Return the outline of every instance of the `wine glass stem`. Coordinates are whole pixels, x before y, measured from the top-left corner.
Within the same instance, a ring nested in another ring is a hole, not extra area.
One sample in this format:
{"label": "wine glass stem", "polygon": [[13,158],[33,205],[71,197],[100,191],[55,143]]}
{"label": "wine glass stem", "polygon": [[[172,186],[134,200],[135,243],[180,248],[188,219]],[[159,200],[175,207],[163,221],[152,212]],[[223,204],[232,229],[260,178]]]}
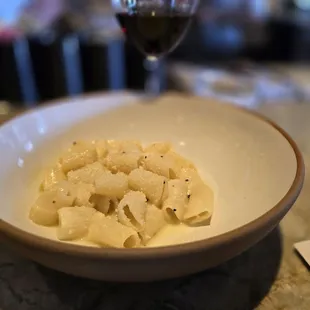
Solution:
{"label": "wine glass stem", "polygon": [[159,71],[160,61],[157,57],[153,56],[147,56],[144,62],[144,66],[147,72],[147,76],[145,84],[145,90],[146,96],[152,98],[157,97],[160,93],[160,83],[161,83]]}

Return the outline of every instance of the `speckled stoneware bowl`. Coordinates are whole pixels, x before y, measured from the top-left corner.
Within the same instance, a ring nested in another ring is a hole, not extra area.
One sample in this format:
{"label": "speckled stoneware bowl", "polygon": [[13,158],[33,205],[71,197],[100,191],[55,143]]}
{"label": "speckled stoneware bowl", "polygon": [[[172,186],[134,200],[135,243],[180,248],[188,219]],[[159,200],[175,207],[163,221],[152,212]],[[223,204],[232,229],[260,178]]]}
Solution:
{"label": "speckled stoneware bowl", "polygon": [[[156,102],[140,103],[135,96],[127,93],[118,93],[60,101],[20,116],[0,127],[1,160],[0,165],[0,194],[1,198],[0,217],[0,237],[10,246],[25,256],[41,264],[69,274],[96,279],[116,281],[149,281],[176,277],[191,274],[222,263],[250,247],[271,231],[291,208],[303,186],[304,166],[302,157],[295,143],[281,128],[264,118],[226,104],[173,94],[168,94]],[[113,139],[138,139],[146,143],[157,141],[171,141],[177,151],[190,159],[195,163],[204,179],[212,186],[216,196],[213,219],[210,226],[193,228],[175,227],[167,229],[157,235],[148,248],[134,249],[102,249],[82,244],[64,243],[56,240],[55,229],[37,226],[28,219],[29,209],[37,195],[43,169],[55,162],[62,150],[76,139],[95,139],[99,137]]]}

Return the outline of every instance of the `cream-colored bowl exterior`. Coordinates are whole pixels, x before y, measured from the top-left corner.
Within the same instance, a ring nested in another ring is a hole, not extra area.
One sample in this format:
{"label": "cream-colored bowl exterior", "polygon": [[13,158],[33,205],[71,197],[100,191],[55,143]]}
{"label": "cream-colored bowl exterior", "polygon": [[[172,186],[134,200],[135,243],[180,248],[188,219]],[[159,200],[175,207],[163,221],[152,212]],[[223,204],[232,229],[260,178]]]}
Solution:
{"label": "cream-colored bowl exterior", "polygon": [[[0,128],[0,147],[1,151],[0,172],[0,193],[2,200],[0,211],[0,229],[5,240],[26,255],[50,267],[77,275],[100,279],[124,281],[161,279],[191,273],[214,265],[239,253],[258,240],[273,228],[290,208],[301,189],[303,178],[303,162],[293,141],[277,128],[261,118],[237,108],[224,104],[193,97],[186,97],[175,94],[169,94],[154,102],[139,102],[136,96],[126,93],[116,93],[103,96],[94,96],[60,102],[25,114],[7,123]],[[183,226],[166,228],[154,238],[150,245],[151,249],[129,250],[100,249],[88,247],[85,243],[79,246],[61,242],[56,240],[55,229],[37,226],[28,219],[29,209],[37,195],[43,171],[54,163],[63,150],[75,140],[84,139],[92,140],[97,138],[110,139],[136,139],[144,143],[151,143],[157,141],[170,141],[177,152],[192,160],[205,180],[210,184],[216,195],[214,215],[210,226],[192,228]],[[187,256],[189,260],[197,258],[209,248],[213,257],[192,267],[186,266],[185,271],[181,272],[181,264],[169,273],[165,272],[169,265],[168,256],[179,257],[179,264]],[[62,263],[59,255],[68,251],[68,255],[77,259],[76,266]],[[106,258],[111,269],[99,273],[94,270],[97,263],[103,263]],[[134,264],[122,267],[123,275],[112,269],[128,259]],[[54,261],[48,258],[47,253],[56,253],[57,257]],[[83,269],[79,266],[83,262],[94,265]],[[168,264],[162,268],[154,263],[157,257],[159,263]],[[147,268],[155,265],[156,274]],[[54,241],[34,237],[40,236]],[[139,257],[143,266],[139,267]],[[230,241],[238,242],[234,246]],[[170,246],[187,243],[182,246]],[[132,272],[128,268],[134,268]]]}

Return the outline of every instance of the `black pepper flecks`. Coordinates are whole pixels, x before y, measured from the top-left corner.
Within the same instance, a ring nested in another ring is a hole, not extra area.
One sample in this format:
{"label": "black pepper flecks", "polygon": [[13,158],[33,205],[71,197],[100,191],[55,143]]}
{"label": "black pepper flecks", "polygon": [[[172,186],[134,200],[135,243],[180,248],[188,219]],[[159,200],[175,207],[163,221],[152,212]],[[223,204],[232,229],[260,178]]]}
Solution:
{"label": "black pepper flecks", "polygon": [[163,158],[165,156],[162,155],[159,157]]}
{"label": "black pepper flecks", "polygon": [[73,145],[76,145],[78,143],[75,141],[74,140]]}
{"label": "black pepper flecks", "polygon": [[173,209],[174,212],[178,211],[176,210],[178,209]]}
{"label": "black pepper flecks", "polygon": [[185,179],[185,182],[189,182],[189,179]]}
{"label": "black pepper flecks", "polygon": [[143,157],[146,159],[147,159],[147,156]]}
{"label": "black pepper flecks", "polygon": [[166,181],[163,181],[163,184],[166,184]]}
{"label": "black pepper flecks", "polygon": [[190,199],[191,195],[189,194],[188,193],[187,198]]}
{"label": "black pepper flecks", "polygon": [[54,204],[57,202],[54,200],[51,202]]}

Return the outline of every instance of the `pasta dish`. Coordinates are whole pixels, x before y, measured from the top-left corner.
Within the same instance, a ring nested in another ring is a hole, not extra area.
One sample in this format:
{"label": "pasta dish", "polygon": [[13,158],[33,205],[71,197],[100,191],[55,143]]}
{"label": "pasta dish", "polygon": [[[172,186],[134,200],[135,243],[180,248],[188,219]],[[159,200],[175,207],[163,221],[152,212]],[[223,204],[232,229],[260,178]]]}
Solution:
{"label": "pasta dish", "polygon": [[166,225],[177,225],[181,224],[190,226],[209,225],[211,220],[213,205],[213,192],[202,180],[193,163],[175,152],[169,143],[162,142],[143,147],[138,141],[95,140],[73,142],[69,149],[61,156],[55,166],[48,170],[41,185],[39,196],[30,210],[29,217],[35,224],[46,226],[57,226],[57,236],[59,240],[68,241],[84,239],[103,247],[131,248],[144,246]]}

